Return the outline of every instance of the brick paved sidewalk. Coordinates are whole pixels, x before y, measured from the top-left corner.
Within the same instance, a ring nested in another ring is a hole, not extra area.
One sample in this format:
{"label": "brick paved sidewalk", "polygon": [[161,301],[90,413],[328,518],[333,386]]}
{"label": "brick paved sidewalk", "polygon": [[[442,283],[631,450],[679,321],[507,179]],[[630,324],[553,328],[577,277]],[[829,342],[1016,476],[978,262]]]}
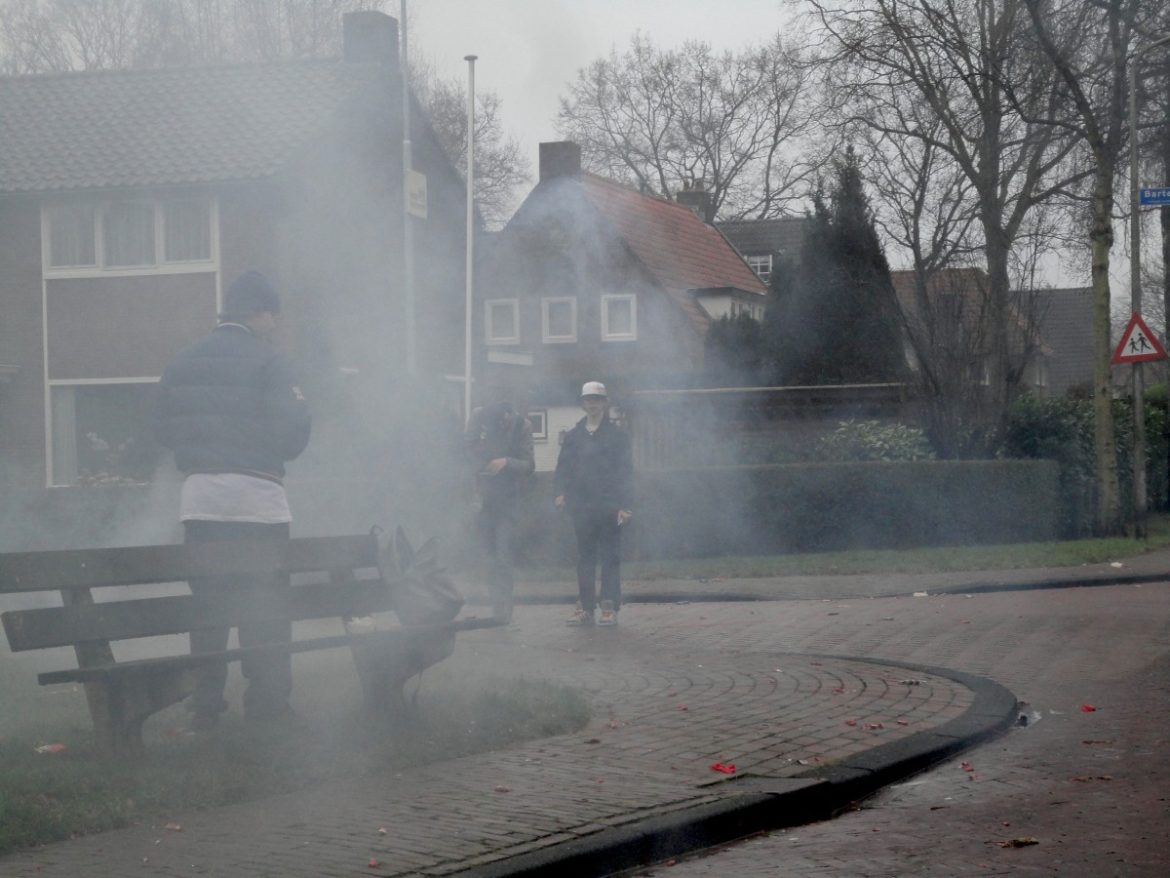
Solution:
{"label": "brick paved sidewalk", "polygon": [[[508,874],[515,864],[536,864],[570,850],[605,851],[607,838],[638,839],[646,825],[685,826],[694,815],[734,815],[741,803],[769,801],[773,793],[813,788],[803,776],[825,771],[848,783],[876,777],[866,754],[883,753],[886,762],[913,757],[915,741],[954,748],[965,733],[954,728],[970,717],[977,692],[948,676],[865,661],[792,654],[792,640],[778,632],[783,604],[713,604],[628,608],[618,630],[569,630],[561,625],[562,608],[521,608],[515,629],[477,632],[462,641],[455,660],[583,686],[592,696],[596,718],[582,732],[497,752],[200,813],[166,816],[157,824],[106,833],[0,859],[3,878],[58,876],[259,876],[446,875],[475,869],[482,874]],[[984,730],[1011,716],[983,712],[974,726]],[[735,779],[711,768],[714,763],[735,764]],[[165,831],[168,821],[181,823],[183,832]],[[1013,702],[1001,699],[996,710],[1010,712]]]}
{"label": "brick paved sidewalk", "polygon": [[[820,646],[830,639],[843,651],[960,667],[999,680],[1025,700],[1030,723],[908,781],[883,790],[861,808],[836,819],[760,836],[701,857],[643,873],[661,878],[792,875],[814,878],[909,878],[941,876],[1112,876],[1162,878],[1170,869],[1170,583],[1153,586],[1073,589],[917,599],[788,604],[776,632],[799,650]],[[1035,844],[1013,847],[1012,839],[1034,839]]]}

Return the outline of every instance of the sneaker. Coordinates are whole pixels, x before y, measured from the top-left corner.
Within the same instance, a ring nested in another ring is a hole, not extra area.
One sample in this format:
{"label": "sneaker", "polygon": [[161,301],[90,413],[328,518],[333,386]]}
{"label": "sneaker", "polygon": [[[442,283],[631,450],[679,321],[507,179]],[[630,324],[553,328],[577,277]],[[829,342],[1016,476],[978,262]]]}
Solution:
{"label": "sneaker", "polygon": [[604,627],[611,627],[617,625],[617,611],[614,609],[612,601],[601,601],[601,613],[597,625]]}
{"label": "sneaker", "polygon": [[578,604],[574,612],[566,622],[566,625],[573,627],[590,626],[594,624],[594,616],[592,610],[586,610]]}

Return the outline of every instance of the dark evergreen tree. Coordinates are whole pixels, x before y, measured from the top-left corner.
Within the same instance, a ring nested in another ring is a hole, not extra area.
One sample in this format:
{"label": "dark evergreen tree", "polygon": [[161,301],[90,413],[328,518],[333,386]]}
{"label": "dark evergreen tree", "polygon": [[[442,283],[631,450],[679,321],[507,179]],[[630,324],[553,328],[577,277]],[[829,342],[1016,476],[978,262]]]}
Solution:
{"label": "dark evergreen tree", "polygon": [[711,324],[705,342],[705,383],[709,386],[732,387],[757,386],[763,382],[766,357],[764,325],[744,311],[734,316],[723,316]]}
{"label": "dark evergreen tree", "polygon": [[805,228],[800,264],[791,290],[776,298],[774,318],[768,321],[775,352],[774,361],[776,377],[783,384],[835,384],[897,381],[904,376],[905,363],[898,310],[887,261],[877,235],[856,158],[851,148],[836,169],[835,185],[827,204],[823,192],[814,196],[814,210]]}

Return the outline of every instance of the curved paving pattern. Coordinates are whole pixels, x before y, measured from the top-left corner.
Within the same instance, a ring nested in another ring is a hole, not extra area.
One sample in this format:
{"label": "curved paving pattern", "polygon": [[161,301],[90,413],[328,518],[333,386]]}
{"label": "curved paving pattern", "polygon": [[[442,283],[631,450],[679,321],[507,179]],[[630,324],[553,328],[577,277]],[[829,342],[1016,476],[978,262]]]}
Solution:
{"label": "curved paving pattern", "polygon": [[[182,833],[166,833],[158,826],[134,827],[0,859],[0,874],[9,878],[64,876],[257,876],[444,875],[480,869],[482,874],[507,874],[510,863],[533,862],[574,844],[600,849],[613,832],[635,833],[650,820],[685,825],[692,814],[726,812],[748,787],[745,778],[799,786],[797,779],[824,774],[853,780],[873,770],[864,766],[867,753],[895,753],[948,728],[970,716],[978,694],[954,676],[840,657],[803,655],[777,650],[777,612],[741,604],[643,607],[624,613],[621,629],[572,631],[559,626],[562,608],[523,608],[515,629],[476,632],[462,640],[455,661],[581,686],[595,703],[595,718],[584,731],[493,753],[192,815],[166,815],[185,826]],[[736,765],[735,780],[710,768],[717,761]],[[985,717],[986,728],[1006,717]],[[953,748],[962,740],[943,736]]]}

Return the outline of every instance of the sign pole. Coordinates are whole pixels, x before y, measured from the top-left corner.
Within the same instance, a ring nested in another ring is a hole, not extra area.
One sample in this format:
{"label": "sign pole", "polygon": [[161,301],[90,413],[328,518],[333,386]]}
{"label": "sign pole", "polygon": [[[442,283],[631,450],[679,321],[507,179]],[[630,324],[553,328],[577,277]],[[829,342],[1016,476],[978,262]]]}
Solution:
{"label": "sign pole", "polygon": [[[1131,195],[1131,311],[1140,316],[1142,308],[1142,293],[1140,273],[1140,249],[1141,233],[1138,172],[1137,69],[1141,51],[1129,60],[1129,115]],[[1146,444],[1144,410],[1143,363],[1133,362],[1132,386],[1134,427],[1133,462],[1134,537],[1143,540],[1146,536],[1147,487],[1146,482]]]}

